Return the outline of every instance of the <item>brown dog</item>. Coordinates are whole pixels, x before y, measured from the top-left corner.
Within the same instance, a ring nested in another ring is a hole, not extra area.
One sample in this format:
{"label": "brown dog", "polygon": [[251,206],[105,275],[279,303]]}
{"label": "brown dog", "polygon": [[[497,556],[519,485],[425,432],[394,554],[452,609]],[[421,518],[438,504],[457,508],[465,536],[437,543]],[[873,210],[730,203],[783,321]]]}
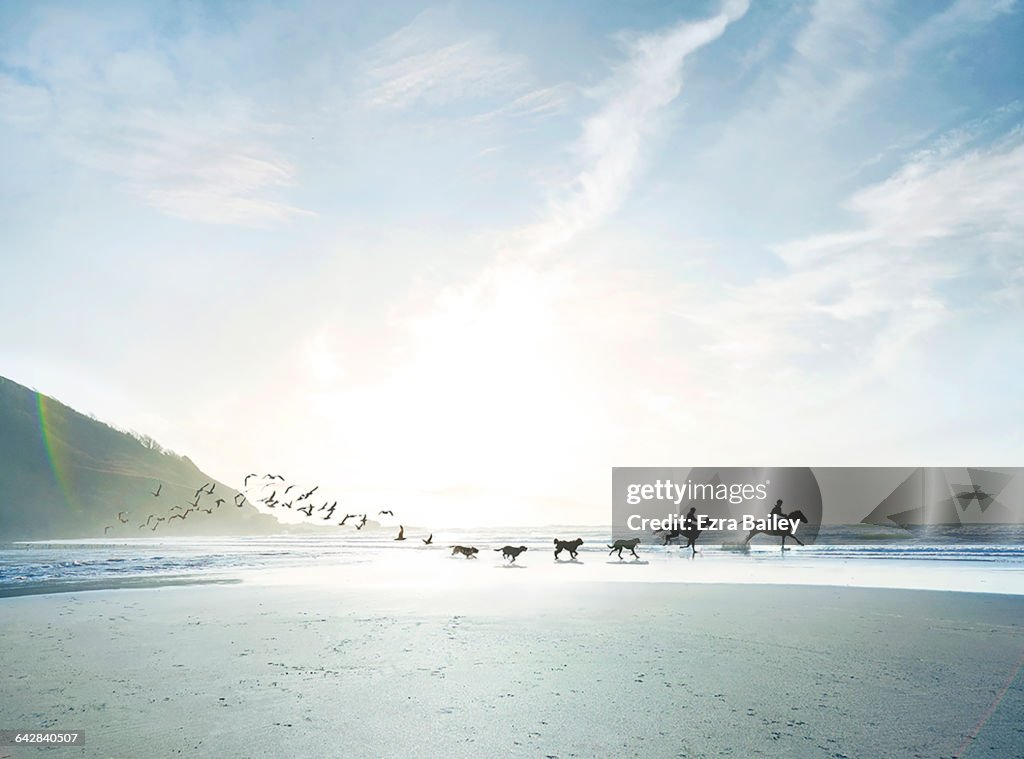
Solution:
{"label": "brown dog", "polygon": [[475,554],[478,554],[478,549],[471,546],[469,547],[457,545],[452,547],[452,556],[459,554],[463,555],[466,558],[476,558]]}
{"label": "brown dog", "polygon": [[579,547],[585,542],[580,538],[570,541],[563,541],[556,538],[554,542],[555,547],[554,552],[554,556],[557,560],[562,549],[568,551],[572,560],[576,560]]}

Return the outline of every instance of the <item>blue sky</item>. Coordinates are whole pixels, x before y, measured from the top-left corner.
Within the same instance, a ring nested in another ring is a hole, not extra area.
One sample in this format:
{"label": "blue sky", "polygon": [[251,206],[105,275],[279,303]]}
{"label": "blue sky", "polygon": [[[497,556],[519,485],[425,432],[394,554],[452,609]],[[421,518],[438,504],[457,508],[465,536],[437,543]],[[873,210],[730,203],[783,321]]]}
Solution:
{"label": "blue sky", "polygon": [[352,501],[403,500],[439,521],[487,514],[484,522],[605,521],[612,465],[1012,465],[1021,459],[1021,308],[1024,291],[1024,12],[1017,3],[731,2],[722,3],[174,4],[5,3],[0,9],[0,216],[7,295],[0,307],[0,372],[117,424],[147,432],[227,480],[272,467],[325,483]]}

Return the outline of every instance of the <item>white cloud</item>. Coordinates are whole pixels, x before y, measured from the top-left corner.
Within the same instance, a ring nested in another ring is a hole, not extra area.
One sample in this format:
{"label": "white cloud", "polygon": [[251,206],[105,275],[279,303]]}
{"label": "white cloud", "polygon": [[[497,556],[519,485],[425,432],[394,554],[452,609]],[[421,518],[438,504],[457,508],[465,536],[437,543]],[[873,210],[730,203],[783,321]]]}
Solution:
{"label": "white cloud", "polygon": [[[64,158],[120,179],[122,188],[163,213],[191,221],[262,226],[309,214],[281,199],[281,192],[296,183],[294,169],[273,145],[282,128],[261,116],[259,104],[225,90],[195,85],[170,49],[155,46],[143,35],[126,48],[120,36],[126,30],[86,24],[72,12],[45,15],[20,50],[5,51],[4,60],[20,73],[18,80],[6,75],[0,83],[0,117],[16,128],[45,140]],[[78,39],[73,30],[81,25],[88,29]]]}
{"label": "white cloud", "polygon": [[509,95],[520,91],[527,76],[526,59],[500,50],[490,34],[481,32],[467,34],[462,32],[443,14],[429,10],[421,13],[411,22],[375,46],[365,67],[365,99],[374,107],[402,109],[417,105],[438,106],[468,99]]}
{"label": "white cloud", "polygon": [[660,112],[680,95],[683,78],[682,68],[686,58],[721,36],[729,24],[744,15],[748,6],[745,0],[727,3],[718,15],[699,22],[681,22],[664,31],[625,39],[626,59],[614,68],[611,76],[591,94],[601,102],[597,112],[584,122],[578,149],[582,167],[571,182],[569,192],[551,201],[548,218],[517,235],[510,252],[516,254],[521,246],[528,255],[547,252],[568,242],[586,229],[591,228],[613,213],[630,190],[641,158],[643,141],[656,131]]}
{"label": "white cloud", "polygon": [[1018,242],[1024,232],[1024,144],[1018,134],[1008,143],[956,155],[922,153],[886,180],[855,193],[845,205],[861,219],[858,226],[794,240],[775,249],[787,269],[782,274],[763,278],[742,286],[717,289],[711,293],[689,292],[676,314],[697,327],[692,332],[703,354],[715,358],[714,370],[738,385],[748,382],[750,374],[769,376],[783,366],[804,366],[808,377],[833,374],[857,382],[886,371],[918,337],[956,315],[959,305],[944,292],[954,282],[961,295],[976,302],[999,293],[999,268],[1013,270],[1024,262],[1024,252]]}

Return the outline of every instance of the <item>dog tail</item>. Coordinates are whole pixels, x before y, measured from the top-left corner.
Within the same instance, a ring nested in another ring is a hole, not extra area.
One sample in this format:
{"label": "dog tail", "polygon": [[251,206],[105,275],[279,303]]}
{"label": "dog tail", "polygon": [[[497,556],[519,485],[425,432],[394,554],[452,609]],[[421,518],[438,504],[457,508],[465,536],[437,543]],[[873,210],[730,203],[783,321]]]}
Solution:
{"label": "dog tail", "polygon": [[610,545],[606,546],[610,549],[614,549],[615,547],[616,546]]}
{"label": "dog tail", "polygon": [[492,549],[496,552],[500,552],[504,550],[503,549]]}

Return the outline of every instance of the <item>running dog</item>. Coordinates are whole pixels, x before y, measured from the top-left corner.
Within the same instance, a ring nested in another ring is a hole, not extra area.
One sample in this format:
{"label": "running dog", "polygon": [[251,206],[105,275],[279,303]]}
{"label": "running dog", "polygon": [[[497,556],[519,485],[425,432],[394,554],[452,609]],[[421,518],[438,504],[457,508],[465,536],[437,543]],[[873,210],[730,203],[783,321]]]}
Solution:
{"label": "running dog", "polygon": [[529,549],[525,546],[516,547],[507,545],[500,549],[493,549],[497,552],[498,551],[502,552],[503,559],[510,559],[513,564],[517,557],[523,552]]}
{"label": "running dog", "polygon": [[452,549],[452,556],[459,554],[463,555],[466,558],[476,558],[475,554],[478,554],[478,549],[474,547],[469,547],[456,545],[451,547]]}
{"label": "running dog", "polygon": [[620,559],[622,559],[622,550],[629,550],[635,558],[639,558],[638,554],[636,553],[635,548],[640,544],[641,540],[639,537],[626,540],[616,540],[612,546],[606,546],[610,549],[609,556],[613,553],[617,552]]}
{"label": "running dog", "polygon": [[577,552],[579,547],[585,542],[580,538],[570,541],[564,541],[556,538],[554,542],[555,547],[554,552],[555,559],[558,559],[560,552],[564,550],[568,551],[572,560],[577,560]]}

